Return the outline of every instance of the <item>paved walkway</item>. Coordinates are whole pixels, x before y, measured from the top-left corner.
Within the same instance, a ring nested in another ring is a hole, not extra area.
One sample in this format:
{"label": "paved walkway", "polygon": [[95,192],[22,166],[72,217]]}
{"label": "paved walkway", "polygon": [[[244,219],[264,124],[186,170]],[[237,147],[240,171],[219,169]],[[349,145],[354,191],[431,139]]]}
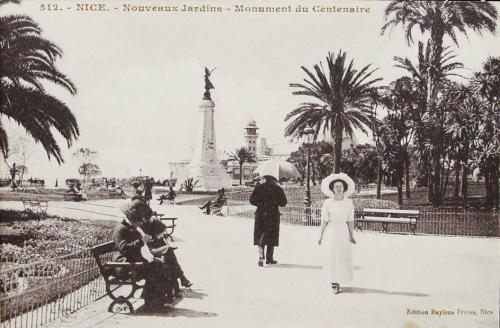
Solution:
{"label": "paved walkway", "polygon": [[[280,245],[275,254],[280,264],[261,268],[257,266],[257,250],[252,244],[253,220],[231,217],[204,216],[195,206],[155,206],[156,211],[180,218],[175,232],[178,242],[178,256],[188,276],[195,284],[174,307],[164,313],[153,315],[138,314],[134,315],[107,313],[106,308],[110,301],[106,296],[61,321],[53,323],[50,327],[100,328],[115,327],[125,328],[140,327],[341,327],[495,327],[499,327],[498,310],[500,260],[499,253],[499,239],[384,234],[368,232],[356,233],[358,243],[355,247],[355,279],[342,294],[333,295],[325,282],[322,267],[321,249],[316,243],[319,232],[317,228],[282,225]],[[49,213],[90,219],[105,218],[101,215],[68,208],[79,208],[121,216],[116,208],[123,200],[83,203],[50,203]],[[18,203],[0,202],[1,207],[19,207]],[[136,307],[143,303],[137,299]]]}

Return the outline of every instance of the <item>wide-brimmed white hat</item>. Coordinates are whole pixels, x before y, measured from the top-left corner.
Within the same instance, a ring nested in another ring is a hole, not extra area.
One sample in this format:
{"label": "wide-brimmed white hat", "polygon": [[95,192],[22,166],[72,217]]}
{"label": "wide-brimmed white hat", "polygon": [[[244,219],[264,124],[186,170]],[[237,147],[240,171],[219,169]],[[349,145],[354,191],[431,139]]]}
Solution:
{"label": "wide-brimmed white hat", "polygon": [[355,183],[347,174],[343,173],[338,173],[336,174],[332,174],[323,179],[321,183],[321,190],[326,196],[331,197],[335,194],[333,192],[330,188],[330,185],[332,181],[337,180],[341,180],[347,183],[347,190],[344,191],[344,196],[348,197],[348,196],[352,195],[355,191]]}

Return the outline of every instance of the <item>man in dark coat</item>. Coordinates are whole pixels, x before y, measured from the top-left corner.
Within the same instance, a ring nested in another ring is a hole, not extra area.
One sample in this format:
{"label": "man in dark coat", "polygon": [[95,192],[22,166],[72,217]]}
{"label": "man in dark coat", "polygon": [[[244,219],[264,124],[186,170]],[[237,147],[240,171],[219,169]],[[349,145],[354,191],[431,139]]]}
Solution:
{"label": "man in dark coat", "polygon": [[165,304],[173,302],[172,287],[173,276],[170,269],[164,263],[157,261],[147,262],[141,254],[141,247],[149,243],[153,240],[151,236],[146,234],[142,235],[138,231],[144,223],[143,219],[149,218],[152,214],[151,208],[141,199],[135,199],[121,209],[128,219],[125,219],[116,226],[112,237],[119,254],[115,257],[115,261],[134,262],[144,262],[145,264],[141,274],[146,280],[142,296],[144,299],[146,309],[150,311],[160,310]]}
{"label": "man in dark coat", "polygon": [[152,198],[152,191],[154,183],[154,179],[152,178],[147,178],[144,183],[144,197],[146,200],[147,204],[149,204],[149,203]]}
{"label": "man in dark coat", "polygon": [[274,251],[274,247],[279,245],[279,235],[280,217],[279,206],[284,207],[287,203],[286,196],[282,188],[276,184],[277,179],[267,174],[265,177],[265,183],[256,186],[250,198],[250,203],[258,208],[255,213],[254,236],[254,245],[259,245],[259,258],[258,265],[263,267],[264,253],[264,249],[267,245],[266,254],[266,264],[277,264],[273,257]]}

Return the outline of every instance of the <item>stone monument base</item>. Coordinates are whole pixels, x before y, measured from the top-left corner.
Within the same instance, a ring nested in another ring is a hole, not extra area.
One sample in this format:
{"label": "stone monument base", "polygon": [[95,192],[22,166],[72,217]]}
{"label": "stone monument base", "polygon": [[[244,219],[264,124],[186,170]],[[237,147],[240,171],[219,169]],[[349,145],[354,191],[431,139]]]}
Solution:
{"label": "stone monument base", "polygon": [[193,178],[193,183],[198,181],[195,190],[206,191],[215,191],[222,188],[230,188],[232,180],[229,175],[225,173],[224,169],[221,164],[200,163],[196,164],[191,163],[188,167],[188,177]]}

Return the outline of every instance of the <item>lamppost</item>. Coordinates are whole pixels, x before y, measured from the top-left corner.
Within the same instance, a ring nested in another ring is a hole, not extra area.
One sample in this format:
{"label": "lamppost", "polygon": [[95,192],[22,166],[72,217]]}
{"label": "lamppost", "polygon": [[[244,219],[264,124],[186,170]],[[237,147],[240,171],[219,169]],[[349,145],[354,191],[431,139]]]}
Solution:
{"label": "lamppost", "polygon": [[307,149],[307,163],[306,186],[306,193],[304,201],[305,209],[305,215],[303,223],[304,224],[310,225],[312,221],[311,218],[311,201],[310,178],[310,148],[313,142],[313,138],[315,130],[311,127],[309,123],[305,129],[304,128],[303,134],[305,137],[305,145]]}

